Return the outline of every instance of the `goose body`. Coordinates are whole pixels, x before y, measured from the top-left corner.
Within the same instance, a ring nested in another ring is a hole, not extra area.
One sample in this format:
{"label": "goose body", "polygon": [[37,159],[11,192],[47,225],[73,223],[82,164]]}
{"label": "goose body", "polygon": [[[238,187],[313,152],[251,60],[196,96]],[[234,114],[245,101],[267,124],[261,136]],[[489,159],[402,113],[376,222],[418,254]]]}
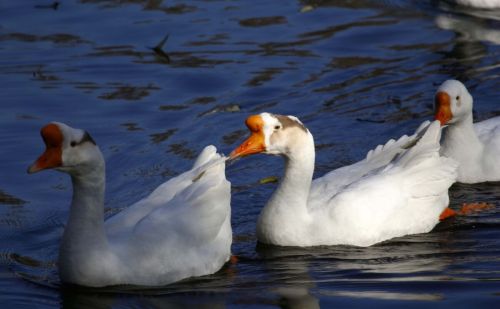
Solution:
{"label": "goose body", "polygon": [[[277,245],[288,246],[343,245],[368,246],[395,237],[411,234],[429,232],[439,221],[439,217],[448,204],[448,189],[456,179],[456,164],[453,160],[439,156],[439,145],[440,131],[439,122],[423,125],[413,137],[404,136],[397,141],[392,140],[370,152],[364,160],[335,170],[313,181],[314,160],[315,154],[313,137],[307,128],[295,117],[263,113],[248,118],[246,123],[252,133],[250,137],[231,153],[231,158],[257,153],[280,155],[285,158],[285,173],[278,187],[261,212],[257,225],[257,235],[260,242]],[[417,139],[421,139],[412,147]]]}
{"label": "goose body", "polygon": [[456,80],[447,80],[437,90],[435,98],[435,118],[439,120],[443,126],[447,126],[444,129],[441,151],[441,154],[456,160],[459,164],[457,181],[464,183],[476,183],[490,181],[500,181],[500,117],[496,117],[477,123],[473,123],[472,111],[473,105],[473,98],[463,84]]}
{"label": "goose body", "polygon": [[226,180],[224,161],[213,146],[207,146],[198,157],[192,169],[162,184],[148,196],[104,222],[104,211],[105,163],[99,148],[85,131],[72,128],[64,124],[54,122],[44,127],[41,132],[46,145],[46,151],[29,169],[30,174],[49,167],[70,174],[73,186],[73,195],[69,218],[62,239],[58,262],[60,278],[64,282],[95,287],[124,284],[155,286],[168,284],[186,278],[214,273],[229,259],[232,236],[230,221],[230,183]]}

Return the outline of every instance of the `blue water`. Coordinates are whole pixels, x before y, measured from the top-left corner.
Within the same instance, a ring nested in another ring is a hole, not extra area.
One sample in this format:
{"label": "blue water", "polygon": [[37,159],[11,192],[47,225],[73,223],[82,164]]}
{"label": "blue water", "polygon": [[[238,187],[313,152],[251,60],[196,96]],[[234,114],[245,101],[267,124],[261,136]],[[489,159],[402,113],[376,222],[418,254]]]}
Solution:
{"label": "blue water", "polygon": [[[147,194],[164,181],[188,169],[197,153],[207,144],[213,144],[226,154],[239,144],[247,134],[243,120],[250,114],[266,111],[299,116],[314,135],[317,146],[316,177],[338,167],[360,160],[371,147],[412,131],[423,121],[432,117],[432,102],[436,87],[447,78],[462,79],[475,98],[475,118],[481,120],[500,114],[498,95],[500,87],[500,11],[487,12],[456,7],[444,1],[163,1],[159,0],[141,1],[62,1],[56,10],[50,6],[54,1],[0,1],[0,136],[0,303],[3,308],[68,308],[207,307],[295,308],[383,306],[388,307],[498,307],[500,303],[500,184],[456,185],[450,190],[452,209],[467,201],[491,202],[497,207],[479,214],[452,219],[437,226],[431,233],[400,238],[367,248],[338,246],[309,249],[265,247],[256,243],[255,228],[257,215],[277,184],[258,184],[261,178],[281,175],[284,166],[279,158],[257,155],[228,166],[227,175],[233,186],[232,201],[234,241],[232,251],[240,260],[215,274],[159,288],[116,287],[97,290],[60,284],[56,266],[59,241],[68,215],[71,186],[68,176],[50,171],[27,176],[26,168],[44,150],[38,129],[54,119],[89,131],[100,146],[107,161],[106,214],[116,213]],[[164,48],[171,60],[150,50],[168,34]]]}

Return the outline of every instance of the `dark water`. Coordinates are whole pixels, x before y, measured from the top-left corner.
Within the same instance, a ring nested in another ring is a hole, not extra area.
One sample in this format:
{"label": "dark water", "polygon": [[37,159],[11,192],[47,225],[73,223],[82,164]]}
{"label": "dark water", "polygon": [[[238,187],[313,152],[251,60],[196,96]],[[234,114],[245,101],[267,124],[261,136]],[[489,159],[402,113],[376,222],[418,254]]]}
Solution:
{"label": "dark water", "polygon": [[[413,130],[432,114],[432,98],[437,85],[448,78],[460,78],[475,96],[475,118],[484,119],[500,114],[498,95],[500,87],[500,11],[483,12],[454,7],[442,1],[128,1],[68,0],[53,8],[52,1],[0,1],[0,133],[0,303],[2,308],[46,308],[229,307],[288,307],[298,308],[371,306],[398,307],[498,307],[500,303],[500,184],[455,185],[451,191],[453,209],[465,201],[489,202],[498,206],[486,212],[443,222],[429,234],[409,236],[367,248],[341,246],[309,249],[256,246],[255,225],[258,213],[276,185],[258,183],[261,178],[280,175],[284,167],[279,159],[257,155],[227,167],[227,176],[233,185],[233,251],[240,261],[208,276],[154,289],[117,288],[95,289],[60,285],[55,264],[59,242],[68,213],[71,188],[68,177],[51,171],[28,176],[25,169],[43,150],[38,128],[55,119],[89,131],[98,142],[107,160],[107,213],[114,213],[151,192],[157,185],[187,169],[198,152],[207,144],[215,144],[226,154],[247,135],[242,121],[250,114],[265,111],[298,115],[313,132],[317,145],[316,176],[361,159],[371,147]],[[169,34],[163,53],[149,50]]]}

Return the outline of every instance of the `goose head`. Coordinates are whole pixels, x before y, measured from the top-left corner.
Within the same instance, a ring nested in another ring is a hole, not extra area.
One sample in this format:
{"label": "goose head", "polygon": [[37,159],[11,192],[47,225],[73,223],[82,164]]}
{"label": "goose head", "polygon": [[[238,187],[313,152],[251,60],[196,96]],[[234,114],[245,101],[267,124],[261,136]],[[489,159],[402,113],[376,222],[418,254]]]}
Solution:
{"label": "goose head", "polygon": [[232,159],[253,154],[261,153],[275,155],[283,155],[289,157],[304,147],[307,142],[312,143],[314,149],[312,136],[309,131],[298,118],[291,116],[278,115],[267,113],[261,113],[261,114],[249,116],[246,120],[246,125],[252,134],[239,146],[231,152],[230,157]]}
{"label": "goose head", "polygon": [[440,121],[442,126],[459,122],[469,117],[472,113],[473,98],[472,97],[466,88],[460,81],[454,80],[448,80],[441,84],[436,93],[435,98],[435,119]]}
{"label": "goose head", "polygon": [[80,171],[98,166],[103,164],[103,160],[101,152],[93,139],[86,131],[79,129],[73,128],[65,124],[57,122],[51,122],[43,127],[40,132],[46,148],[42,154],[28,169],[28,173],[33,173],[47,169],[54,169],[71,174],[76,174]]}

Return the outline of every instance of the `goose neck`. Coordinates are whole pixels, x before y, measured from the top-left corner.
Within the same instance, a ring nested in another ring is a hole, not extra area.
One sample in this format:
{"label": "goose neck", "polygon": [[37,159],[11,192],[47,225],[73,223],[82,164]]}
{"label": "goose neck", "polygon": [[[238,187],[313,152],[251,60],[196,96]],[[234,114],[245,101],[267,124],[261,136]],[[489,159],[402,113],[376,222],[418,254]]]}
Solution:
{"label": "goose neck", "polygon": [[71,174],[73,189],[73,194],[69,217],[64,233],[61,246],[60,257],[64,256],[69,257],[76,255],[88,254],[94,250],[101,251],[107,249],[108,245],[105,233],[104,224],[104,202],[105,180],[104,165],[100,165],[83,174]]}
{"label": "goose neck", "polygon": [[294,208],[306,210],[307,203],[314,170],[315,155],[314,148],[314,142],[303,144],[285,155],[285,171],[281,183],[271,199],[271,203],[277,203],[281,205],[285,205],[290,210],[290,208]]}

